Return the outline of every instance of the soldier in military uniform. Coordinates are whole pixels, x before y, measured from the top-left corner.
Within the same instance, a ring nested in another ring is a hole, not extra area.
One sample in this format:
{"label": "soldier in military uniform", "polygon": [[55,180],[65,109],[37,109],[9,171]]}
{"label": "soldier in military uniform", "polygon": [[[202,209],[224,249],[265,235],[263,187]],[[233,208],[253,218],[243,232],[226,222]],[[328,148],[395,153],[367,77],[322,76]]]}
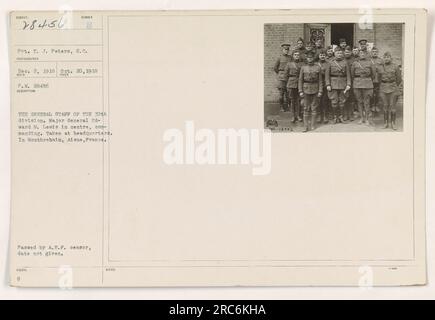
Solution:
{"label": "soldier in military uniform", "polygon": [[361,117],[359,123],[365,123],[370,124],[370,105],[373,94],[373,81],[376,75],[375,68],[371,61],[367,59],[367,52],[363,50],[359,52],[359,59],[354,61],[351,68],[351,73],[353,80],[353,88],[356,100],[357,100],[358,108]]}
{"label": "soldier in military uniform", "polygon": [[340,39],[339,40],[339,47],[340,47],[343,52],[347,46],[347,42],[346,39],[342,38]]}
{"label": "soldier in military uniform", "polygon": [[322,80],[323,85],[322,96],[320,99],[319,104],[319,108],[320,116],[319,123],[328,123],[328,119],[330,112],[330,101],[328,98],[325,82],[326,69],[327,70],[330,66],[330,64],[327,60],[327,55],[326,50],[322,49],[319,53],[319,59],[318,64],[321,68]]}
{"label": "soldier in military uniform", "polygon": [[334,46],[330,45],[326,48],[326,60],[329,62],[335,58],[334,53],[333,47]]}
{"label": "soldier in military uniform", "polygon": [[293,52],[297,51],[298,53],[299,51],[299,57],[300,61],[305,61],[305,56],[306,50],[304,44],[304,40],[302,38],[298,38],[296,45],[296,47]]}
{"label": "soldier in military uniform", "polygon": [[355,47],[357,46],[353,47],[352,52],[353,59],[356,60],[359,58],[359,54],[360,50],[359,47]]}
{"label": "soldier in military uniform", "polygon": [[307,42],[305,48],[305,63],[307,62],[307,58],[306,56],[309,52],[313,53],[314,59],[316,58],[316,51],[313,43],[311,42]]}
{"label": "soldier in military uniform", "polygon": [[331,101],[332,107],[333,112],[335,116],[335,123],[343,122],[343,115],[345,104],[348,94],[348,93],[351,88],[351,78],[350,69],[348,64],[343,58],[343,51],[338,47],[335,52],[335,59],[330,63],[325,75],[326,87],[328,92],[328,96]]}
{"label": "soldier in military uniform", "polygon": [[[379,89],[380,85],[378,77],[376,75],[374,82],[374,92],[372,106],[372,111],[376,113],[379,111],[378,108],[380,98],[379,97]],[[377,48],[373,47],[371,51],[371,62],[374,64],[377,74],[380,67],[383,63],[383,59],[379,57],[379,52]]]}
{"label": "soldier in military uniform", "polygon": [[344,60],[351,66],[354,60],[354,58],[352,52],[352,48],[349,46],[347,46],[343,52]]}
{"label": "soldier in military uniform", "polygon": [[384,55],[384,59],[383,64],[379,67],[378,74],[380,85],[379,92],[381,100],[382,98],[384,109],[384,116],[385,128],[388,128],[390,122],[392,129],[396,130],[396,106],[399,94],[399,87],[402,81],[401,73],[400,69],[398,65],[392,62],[392,58],[390,53],[386,52]]}
{"label": "soldier in military uniform", "polygon": [[323,42],[321,38],[317,38],[314,43],[315,57],[315,61],[319,61],[319,55],[322,50],[324,50],[323,46]]}
{"label": "soldier in military uniform", "polygon": [[[348,96],[345,103],[344,115],[344,119],[348,121],[353,121],[354,119],[355,104],[356,100],[352,89],[348,92]],[[349,70],[350,70],[352,65],[356,58],[353,54],[353,51],[351,46],[347,46],[344,52],[344,60],[348,65]],[[352,88],[352,84],[351,82],[351,86]],[[359,49],[358,52],[359,54]],[[351,81],[352,83],[352,78]]]}
{"label": "soldier in military uniform", "polygon": [[293,123],[298,121],[302,121],[300,118],[300,99],[298,91],[299,74],[303,63],[300,59],[300,55],[299,51],[293,51],[293,60],[289,62],[286,66],[285,70],[285,74],[288,79],[287,84],[287,91],[291,106],[291,110],[293,114]]}
{"label": "soldier in military uniform", "polygon": [[290,45],[289,43],[284,43],[280,46],[282,47],[282,53],[280,57],[276,61],[274,65],[274,70],[277,76],[278,80],[277,87],[279,94],[279,102],[281,111],[289,111],[289,106],[288,95],[286,87],[287,83],[287,78],[285,74],[285,68],[287,63],[291,61],[291,56],[289,55]]}
{"label": "soldier in military uniform", "polygon": [[[307,64],[302,66],[300,71],[299,82],[298,87],[300,96],[304,99],[304,132],[315,129],[315,125],[317,112],[317,108],[319,103],[319,99],[322,95],[323,85],[322,81],[321,68],[320,66],[314,63],[314,55],[310,50],[306,56]],[[311,127],[310,124],[310,115],[311,117]]]}
{"label": "soldier in military uniform", "polygon": [[359,51],[365,51],[366,54],[368,50],[368,48],[367,42],[369,42],[365,39],[362,39],[358,41],[360,46],[359,49]]}

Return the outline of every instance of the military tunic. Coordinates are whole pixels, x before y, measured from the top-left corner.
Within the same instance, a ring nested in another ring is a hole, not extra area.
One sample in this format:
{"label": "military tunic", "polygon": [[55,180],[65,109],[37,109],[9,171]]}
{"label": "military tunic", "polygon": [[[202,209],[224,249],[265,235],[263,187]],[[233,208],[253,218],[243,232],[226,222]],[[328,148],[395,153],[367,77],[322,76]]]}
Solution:
{"label": "military tunic", "polygon": [[374,89],[373,81],[376,76],[376,72],[375,67],[370,60],[360,58],[353,62],[351,69],[351,73],[353,80],[353,86],[355,97],[357,101],[359,110],[361,115],[363,110],[369,112],[370,108],[371,100],[373,96],[373,87]]}
{"label": "military tunic", "polygon": [[332,107],[335,112],[337,117],[341,116],[344,110],[346,100],[349,94],[344,92],[347,86],[351,87],[351,82],[350,69],[348,64],[345,60],[341,60],[335,59],[330,65],[326,72],[326,85],[331,87],[331,91],[328,92],[328,96],[331,101]]}
{"label": "military tunic", "polygon": [[[348,97],[347,97],[345,105],[346,113],[348,114],[348,118],[352,118],[351,117],[353,114],[355,106],[355,101],[356,101],[353,90],[350,90],[349,93]],[[353,54],[349,57],[344,59],[347,63],[349,68],[350,71],[352,66],[352,65],[357,59]],[[353,87],[353,80],[351,75],[351,87]]]}
{"label": "military tunic", "polygon": [[379,88],[380,86],[378,74],[379,74],[379,69],[380,67],[383,63],[383,59],[378,57],[374,58],[373,57],[369,59],[375,67],[376,75],[373,81],[374,88],[373,99],[373,105],[375,109],[376,109],[379,103]]}
{"label": "military tunic", "polygon": [[380,82],[380,98],[382,99],[384,107],[386,111],[395,110],[397,100],[399,93],[398,86],[401,84],[402,80],[401,72],[399,66],[393,63],[388,64],[384,63],[379,67],[378,72],[378,78]]}
{"label": "military tunic", "polygon": [[285,70],[285,75],[287,78],[287,88],[290,89],[298,88],[299,73],[302,65],[302,63],[298,61],[292,61],[288,63],[287,64]]}
{"label": "military tunic", "polygon": [[351,68],[352,78],[353,76],[353,85],[355,89],[373,89],[373,81],[376,75],[376,71],[374,65],[369,60],[365,59],[359,59],[354,61]]}
{"label": "military tunic", "polygon": [[288,103],[288,95],[286,87],[287,81],[287,77],[285,73],[285,68],[287,64],[287,63],[291,61],[291,57],[290,55],[282,54],[276,61],[274,65],[274,70],[277,75],[278,80],[277,87],[279,94],[279,101],[281,109],[285,110],[287,109],[284,105],[284,100],[287,100],[287,105]]}
{"label": "military tunic", "polygon": [[300,70],[303,64],[301,60],[295,61],[295,60],[288,63],[285,70],[285,73],[288,78],[287,85],[288,96],[290,100],[292,112],[293,112],[293,116],[295,120],[299,118],[300,114],[300,100],[298,90],[299,76]]}
{"label": "military tunic", "polygon": [[282,86],[282,83],[280,82],[284,81],[284,87],[285,87],[287,80],[285,73],[285,68],[287,64],[287,63],[291,61],[291,56],[282,54],[276,61],[274,65],[274,70],[278,77],[279,83],[280,81],[279,86]]}
{"label": "military tunic", "polygon": [[326,85],[331,87],[332,90],[344,90],[347,86],[351,86],[351,82],[350,69],[347,62],[344,60],[337,60],[337,59],[329,64],[329,68],[326,71]]}
{"label": "military tunic", "polygon": [[350,69],[354,61],[356,60],[354,56],[351,56],[347,58],[344,58],[344,62],[345,60],[346,62],[349,66],[349,70]]}
{"label": "military tunic", "polygon": [[[370,59],[371,63],[375,66],[376,75],[378,74],[379,70],[379,69],[383,63],[383,59],[378,57],[376,58],[372,58]],[[377,76],[376,76],[374,80],[374,83],[379,83],[379,80]]]}
{"label": "military tunic", "polygon": [[319,106],[321,118],[320,120],[322,121],[327,118],[330,110],[329,111],[330,102],[328,98],[325,79],[327,70],[330,66],[330,61],[329,63],[326,59],[325,61],[320,61],[320,60],[316,63],[320,66],[321,70],[323,87],[322,92],[322,96],[319,100]]}
{"label": "military tunic", "polygon": [[322,94],[323,88],[323,84],[321,72],[322,72],[321,67],[317,64],[310,64],[308,65],[303,65],[300,71],[298,88],[300,93],[304,93],[304,108],[305,113],[309,113],[316,114],[317,107],[319,102],[317,94]]}
{"label": "military tunic", "polygon": [[327,56],[326,59],[327,62],[331,62],[331,61],[335,60],[335,56]]}

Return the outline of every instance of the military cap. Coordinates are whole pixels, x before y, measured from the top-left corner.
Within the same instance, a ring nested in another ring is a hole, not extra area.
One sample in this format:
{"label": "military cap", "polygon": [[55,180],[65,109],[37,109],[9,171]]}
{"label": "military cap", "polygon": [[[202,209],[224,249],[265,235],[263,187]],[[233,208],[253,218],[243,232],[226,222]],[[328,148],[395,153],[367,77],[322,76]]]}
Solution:
{"label": "military cap", "polygon": [[347,42],[345,38],[340,38],[339,41],[339,43]]}
{"label": "military cap", "polygon": [[341,51],[343,51],[341,47],[337,46],[334,50],[334,52]]}
{"label": "military cap", "polygon": [[389,56],[387,57],[391,57],[392,56],[390,52],[386,51],[388,52],[385,52],[383,56],[385,57]]}
{"label": "military cap", "polygon": [[291,44],[287,42],[285,42],[281,44],[281,47],[287,47],[285,46],[290,47],[291,45]]}
{"label": "military cap", "polygon": [[332,47],[334,46],[330,45],[325,48],[328,50],[330,50],[334,48]]}
{"label": "military cap", "polygon": [[372,50],[373,51],[374,50],[378,51],[378,48],[377,47],[373,47]]}
{"label": "military cap", "polygon": [[300,41],[304,43],[304,41],[300,36],[297,40],[298,43]]}
{"label": "military cap", "polygon": [[360,44],[367,44],[367,40],[366,39],[362,39],[358,41]]}
{"label": "military cap", "polygon": [[319,54],[325,54],[326,56],[326,49],[321,49],[320,51],[319,49]]}
{"label": "military cap", "polygon": [[351,46],[347,46],[346,45],[345,50],[352,51],[352,47]]}

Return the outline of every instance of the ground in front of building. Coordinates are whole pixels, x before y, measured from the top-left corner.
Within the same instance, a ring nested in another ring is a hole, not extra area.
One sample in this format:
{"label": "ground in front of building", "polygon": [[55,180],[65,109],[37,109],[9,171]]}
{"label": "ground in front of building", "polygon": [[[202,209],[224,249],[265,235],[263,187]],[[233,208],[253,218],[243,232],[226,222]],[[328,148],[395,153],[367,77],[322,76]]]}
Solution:
{"label": "ground in front of building", "polygon": [[[313,132],[391,132],[395,131],[390,127],[384,130],[384,117],[381,109],[379,112],[374,114],[371,119],[371,124],[369,125],[365,123],[361,124],[358,124],[359,118],[358,112],[355,112],[353,121],[345,121],[345,123],[340,123],[336,124],[331,120],[326,124],[316,122],[316,128]],[[303,122],[292,123],[293,116],[291,112],[281,112],[280,107],[278,103],[265,103],[265,125],[268,120],[272,120],[278,127],[268,127],[274,132],[302,132],[304,128]],[[401,110],[403,109],[400,104],[396,116],[396,131],[402,131],[403,129],[403,118]]]}

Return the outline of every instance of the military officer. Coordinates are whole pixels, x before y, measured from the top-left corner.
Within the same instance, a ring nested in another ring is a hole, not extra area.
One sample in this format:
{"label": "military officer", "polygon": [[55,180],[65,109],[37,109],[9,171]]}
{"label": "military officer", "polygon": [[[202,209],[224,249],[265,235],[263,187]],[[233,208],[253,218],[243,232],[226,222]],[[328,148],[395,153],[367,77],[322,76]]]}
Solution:
{"label": "military officer", "polygon": [[341,38],[340,40],[339,38],[339,47],[340,47],[343,52],[347,46],[347,42],[345,38]]}
{"label": "military officer", "polygon": [[352,52],[352,48],[349,46],[347,46],[344,51],[344,59],[348,64],[350,68],[355,59]]}
{"label": "military officer", "polygon": [[333,47],[334,46],[330,45],[326,48],[326,60],[329,62],[333,59],[335,58],[334,53]]}
{"label": "military officer", "polygon": [[278,80],[277,87],[279,94],[279,102],[281,111],[288,111],[289,108],[288,103],[288,96],[286,87],[287,83],[287,78],[285,74],[285,68],[287,63],[291,61],[291,57],[289,54],[290,46],[289,42],[281,44],[282,52],[281,56],[277,58],[277,59],[274,65],[274,72],[276,73]]}
{"label": "military officer", "polygon": [[378,76],[380,83],[379,93],[381,98],[383,102],[384,110],[384,118],[385,128],[388,128],[390,122],[392,129],[396,130],[396,106],[399,94],[399,87],[402,81],[400,67],[396,64],[392,62],[392,57],[390,52],[385,52],[384,57],[383,64],[379,68],[378,72]]}
{"label": "military officer", "polygon": [[[317,108],[319,103],[319,99],[322,95],[323,85],[322,81],[321,68],[320,66],[314,63],[314,52],[308,51],[306,57],[307,64],[302,66],[300,72],[298,88],[300,96],[304,99],[304,132],[315,129],[315,123],[317,112]],[[311,127],[310,124],[310,115],[311,117]]]}
{"label": "military officer", "polygon": [[375,68],[371,61],[367,59],[367,51],[361,50],[359,54],[359,59],[354,61],[351,68],[351,75],[353,79],[353,88],[355,97],[358,105],[358,109],[360,114],[360,124],[365,123],[370,124],[370,104],[373,94],[373,81],[376,75]]}
{"label": "military officer", "polygon": [[323,40],[321,38],[317,38],[315,41],[315,48],[319,51],[323,49],[324,49],[323,46]]}
{"label": "military officer", "polygon": [[[354,117],[355,105],[355,97],[353,91],[354,90],[349,90],[347,99],[346,100],[345,105],[345,109],[344,114],[345,120],[352,121],[354,120],[353,115]],[[347,46],[344,52],[344,61],[346,61],[348,65],[349,70],[350,70],[352,65],[356,58],[353,54],[353,50],[351,46]],[[351,82],[352,82],[352,78],[351,77]]]}
{"label": "military officer", "polygon": [[343,58],[343,52],[341,49],[337,48],[335,52],[335,59],[330,63],[329,67],[326,71],[325,79],[326,83],[326,87],[328,92],[328,96],[331,101],[332,107],[333,112],[335,116],[335,123],[343,122],[343,115],[345,104],[348,94],[348,93],[351,88],[351,79],[350,68],[347,62]]}
{"label": "military officer", "polygon": [[297,42],[296,43],[296,47],[293,52],[296,51],[300,52],[299,53],[299,57],[300,61],[305,61],[305,54],[306,50],[304,44],[304,40],[302,38],[298,38]]}
{"label": "military officer", "polygon": [[300,99],[298,91],[299,74],[303,63],[300,59],[300,55],[299,51],[294,51],[293,54],[292,61],[288,62],[285,69],[285,74],[288,79],[287,84],[287,91],[291,106],[291,110],[293,114],[293,123],[298,121],[302,121],[300,118]]}
{"label": "military officer", "polygon": [[323,40],[321,38],[317,38],[314,43],[315,57],[315,61],[318,61],[319,59],[319,57],[320,51],[324,49],[323,46]]}
{"label": "military officer", "polygon": [[358,41],[360,46],[359,49],[359,51],[365,51],[367,53],[368,48],[367,43],[368,41],[366,39],[362,39]]}
{"label": "military officer", "polygon": [[353,59],[356,60],[359,58],[359,54],[360,50],[359,47],[355,47],[357,46],[353,47],[352,52]]}
{"label": "military officer", "polygon": [[330,63],[333,63],[327,61],[327,55],[326,50],[322,49],[319,53],[319,59],[318,64],[321,68],[322,80],[323,85],[322,96],[319,101],[319,108],[320,116],[319,123],[328,123],[328,118],[330,114],[330,101],[328,98],[325,81],[326,70],[330,67]]}
{"label": "military officer", "polygon": [[307,58],[306,55],[310,52],[312,52],[314,56],[314,60],[316,57],[316,52],[314,44],[311,42],[307,42],[305,46],[305,62],[307,62]]}
{"label": "military officer", "polygon": [[[379,111],[378,108],[380,98],[379,97],[379,89],[380,85],[378,77],[376,75],[374,82],[374,91],[372,107],[372,111],[376,113]],[[371,51],[371,59],[372,64],[374,64],[377,75],[378,71],[383,62],[382,58],[379,57],[379,52],[377,48],[373,47]]]}

